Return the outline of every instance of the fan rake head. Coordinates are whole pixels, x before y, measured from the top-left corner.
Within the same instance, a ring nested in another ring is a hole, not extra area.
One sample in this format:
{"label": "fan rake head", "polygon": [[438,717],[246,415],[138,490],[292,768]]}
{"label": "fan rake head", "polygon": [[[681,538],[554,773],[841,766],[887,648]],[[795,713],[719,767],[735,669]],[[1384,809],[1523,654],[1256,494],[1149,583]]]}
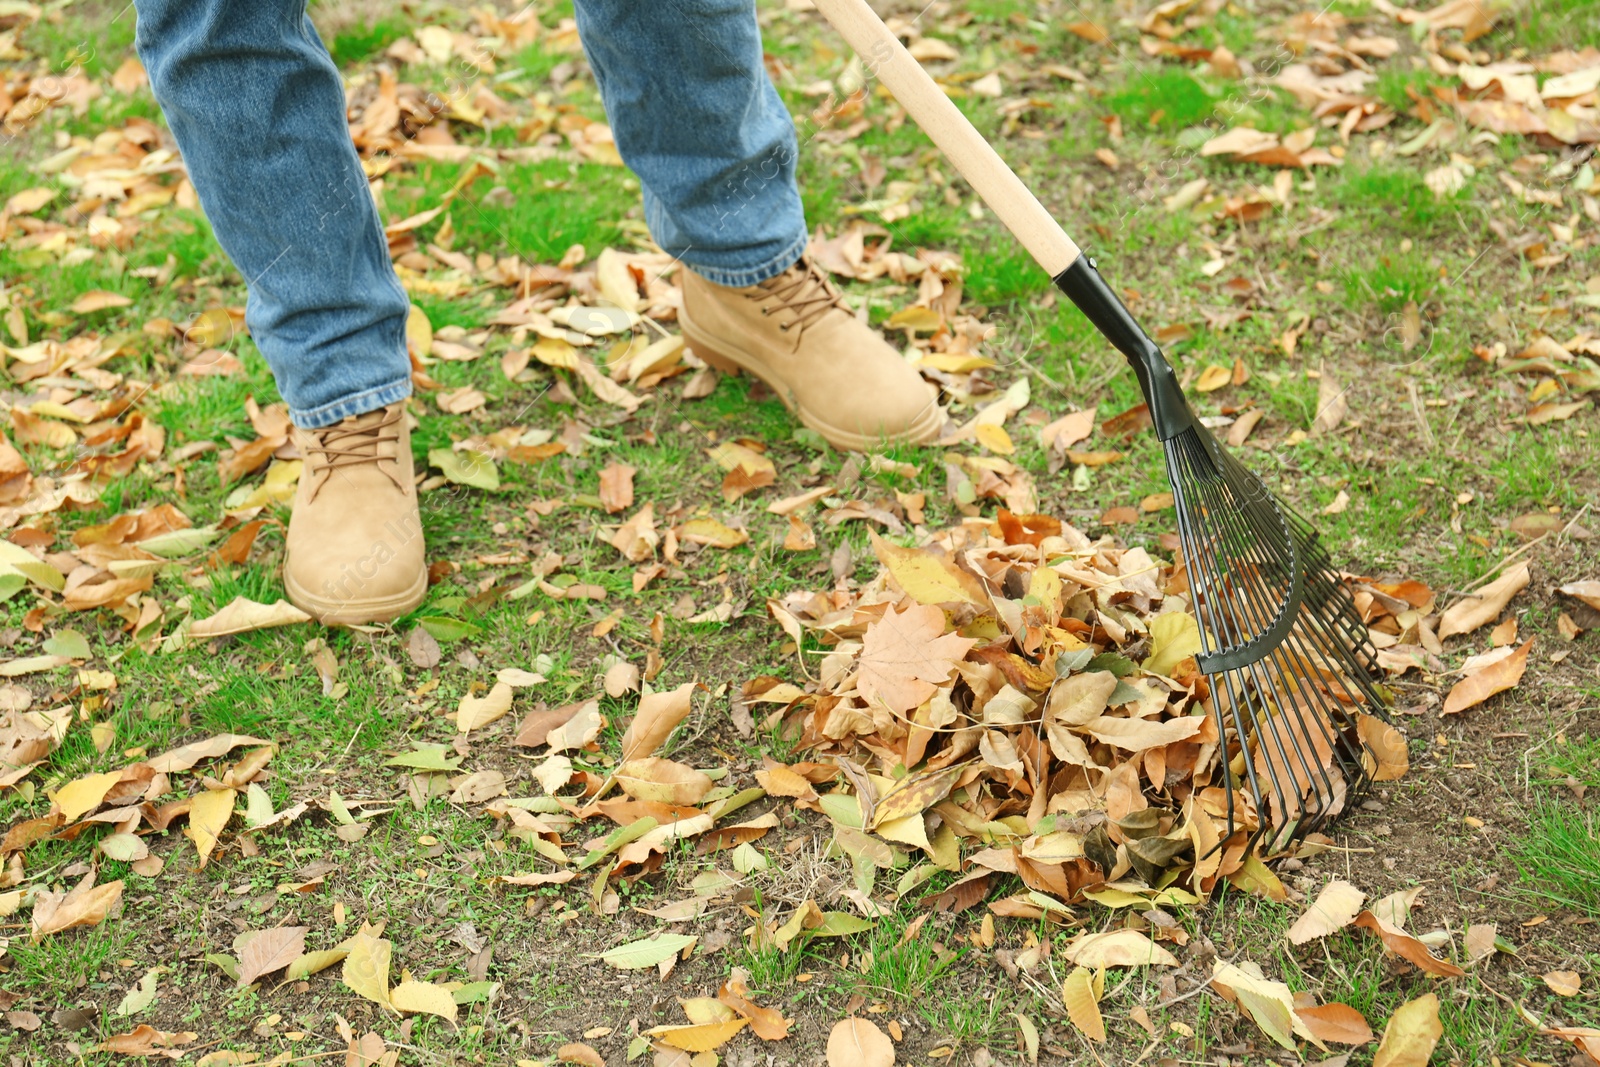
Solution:
{"label": "fan rake head", "polygon": [[1127,359],[1139,379],[1156,435],[1162,440],[1178,518],[1181,546],[1202,635],[1198,666],[1209,677],[1212,707],[1219,731],[1223,801],[1228,827],[1223,844],[1241,827],[1250,831],[1249,847],[1273,852],[1320,828],[1356,801],[1379,769],[1377,756],[1362,734],[1363,724],[1386,723],[1389,698],[1369,677],[1377,655],[1352,596],[1337,575],[1312,526],[1273,495],[1266,485],[1221,446],[1190,409],[1171,365],[1099,273],[1093,259],[1083,253],[1054,282]]}
{"label": "fan rake head", "polygon": [[1314,831],[1355,803],[1371,783],[1376,761],[1360,732],[1363,713],[1386,721],[1389,699],[1370,677],[1376,654],[1350,592],[1335,572],[1315,530],[1234,457],[1197,420],[1163,442],[1177,512],[1183,556],[1201,630],[1200,669],[1209,676],[1213,709],[1220,734],[1229,836],[1241,826],[1251,830],[1251,843],[1273,852]]}

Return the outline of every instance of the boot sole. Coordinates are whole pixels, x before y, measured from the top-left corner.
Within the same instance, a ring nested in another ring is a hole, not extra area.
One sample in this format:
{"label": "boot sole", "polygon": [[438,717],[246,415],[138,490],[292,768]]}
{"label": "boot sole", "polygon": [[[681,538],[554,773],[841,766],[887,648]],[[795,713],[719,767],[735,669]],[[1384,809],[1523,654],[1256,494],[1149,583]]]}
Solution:
{"label": "boot sole", "polygon": [[866,435],[831,425],[789,399],[789,394],[782,384],[758,369],[757,360],[734,345],[712,337],[691,322],[684,309],[680,308],[678,317],[688,346],[707,364],[729,375],[747,374],[762,381],[774,392],[787,409],[805,425],[819,433],[834,447],[849,451],[868,452],[885,445],[897,443],[924,443],[936,439],[942,426],[942,414],[937,404],[930,400],[926,411],[910,428],[896,435]]}
{"label": "boot sole", "polygon": [[283,579],[286,592],[291,603],[310,614],[323,626],[348,626],[387,623],[415,609],[425,599],[428,587],[427,570],[423,569],[413,586],[402,592],[388,597],[359,600],[331,600],[313,595],[298,585],[286,569]]}

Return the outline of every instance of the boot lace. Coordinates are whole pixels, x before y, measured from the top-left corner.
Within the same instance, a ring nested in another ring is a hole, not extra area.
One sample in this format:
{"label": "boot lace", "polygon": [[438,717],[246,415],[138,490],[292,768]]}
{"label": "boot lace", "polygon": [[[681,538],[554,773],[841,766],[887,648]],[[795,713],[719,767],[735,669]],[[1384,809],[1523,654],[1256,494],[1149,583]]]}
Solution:
{"label": "boot lace", "polygon": [[[317,480],[310,494],[313,501],[337,469],[373,464],[402,492],[405,488],[397,474],[398,464],[394,462],[397,456],[400,422],[404,415],[402,405],[395,405],[383,411],[380,418],[363,421],[367,416],[351,418],[333,426],[309,431],[306,460]],[[393,447],[385,450],[384,443],[392,443]]]}
{"label": "boot lace", "polygon": [[823,318],[830,310],[837,308],[848,310],[844,305],[842,295],[808,257],[803,258],[783,274],[759,284],[756,293],[751,294],[754,299],[776,298],[774,303],[761,309],[764,316],[786,309],[795,312],[795,320],[779,326],[785,332],[791,329],[799,331]]}

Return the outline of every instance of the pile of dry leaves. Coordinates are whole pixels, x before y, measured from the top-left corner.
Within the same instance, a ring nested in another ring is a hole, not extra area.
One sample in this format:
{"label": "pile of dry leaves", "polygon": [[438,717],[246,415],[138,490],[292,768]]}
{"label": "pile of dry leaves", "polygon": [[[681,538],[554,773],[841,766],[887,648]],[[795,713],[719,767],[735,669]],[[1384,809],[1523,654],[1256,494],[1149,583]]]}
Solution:
{"label": "pile of dry leaves", "polygon": [[[1207,678],[1195,666],[1201,640],[1181,568],[1106,537],[1095,541],[1047,515],[1016,516],[1002,509],[997,520],[974,519],[913,550],[874,538],[882,573],[862,588],[785,595],[768,606],[802,656],[808,691],[762,679],[745,687],[748,698],[789,698],[805,743],[842,768],[854,791],[800,799],[833,820],[837,843],[869,881],[872,868],[902,867],[908,849],[932,861],[926,869],[971,870],[940,899],[945,906],[968,907],[982,900],[995,873],[1017,874],[1030,891],[990,906],[1000,914],[1068,919],[1065,903],[1154,895],[1189,902],[1204,898],[1222,878],[1258,892],[1275,883],[1251,837],[1273,812],[1238,811],[1230,833],[1224,775],[1239,772],[1239,738],[1219,736]],[[1404,738],[1381,718],[1358,715],[1378,780],[1398,778],[1408,768]],[[1368,616],[1375,623],[1389,612],[1369,597]],[[962,864],[962,839],[984,847]]]}

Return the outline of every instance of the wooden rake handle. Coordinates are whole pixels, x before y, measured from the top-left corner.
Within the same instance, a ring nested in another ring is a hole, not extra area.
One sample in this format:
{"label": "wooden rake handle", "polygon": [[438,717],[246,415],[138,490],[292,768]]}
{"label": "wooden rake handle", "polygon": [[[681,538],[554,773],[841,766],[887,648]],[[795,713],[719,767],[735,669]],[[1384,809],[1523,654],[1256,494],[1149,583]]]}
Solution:
{"label": "wooden rake handle", "polygon": [[1045,271],[1055,279],[1078,259],[1081,250],[1061,227],[864,0],[813,0],[817,8],[862,59],[870,75],[879,79]]}

